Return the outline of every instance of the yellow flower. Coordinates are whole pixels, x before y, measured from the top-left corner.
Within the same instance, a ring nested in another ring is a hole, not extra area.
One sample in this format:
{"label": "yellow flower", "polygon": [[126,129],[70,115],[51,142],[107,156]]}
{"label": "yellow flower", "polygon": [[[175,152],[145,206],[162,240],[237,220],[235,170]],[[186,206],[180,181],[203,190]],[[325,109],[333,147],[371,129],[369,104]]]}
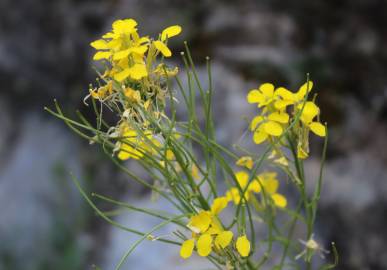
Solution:
{"label": "yellow flower", "polygon": [[264,173],[258,176],[258,180],[261,183],[266,195],[269,195],[273,202],[276,206],[281,208],[285,208],[287,204],[287,201],[285,197],[277,192],[279,186],[279,182],[276,178],[276,173]]}
{"label": "yellow flower", "polygon": [[233,236],[233,232],[231,231],[223,231],[217,235],[215,239],[215,245],[217,248],[221,248],[224,249],[229,245],[232,240]]}
{"label": "yellow flower", "polygon": [[309,81],[305,83],[299,88],[298,92],[294,93],[283,87],[280,87],[275,90],[274,96],[276,97],[276,101],[274,102],[274,106],[277,110],[281,110],[285,109],[288,105],[298,104],[304,101],[305,97],[306,94],[310,92],[313,86],[313,81]]}
{"label": "yellow flower", "polygon": [[135,31],[136,31],[137,22],[135,20],[131,19],[125,19],[123,20],[116,20],[112,25],[114,34],[117,35],[129,34]]}
{"label": "yellow flower", "polygon": [[267,140],[271,136],[277,137],[281,136],[284,130],[283,125],[286,125],[289,121],[289,115],[284,112],[273,112],[266,117],[261,115],[254,117],[250,125],[250,129],[254,132],[253,135],[253,139],[254,143],[259,144]]}
{"label": "yellow flower", "polygon": [[[244,171],[240,171],[235,173],[235,175],[236,179],[242,190],[246,190],[244,194],[244,198],[248,201],[249,201],[251,192],[258,193],[260,192],[261,188],[259,182],[255,179],[251,181],[248,186],[247,187],[249,176],[250,175],[246,172]],[[239,188],[235,187],[231,187],[226,193],[226,197],[228,201],[233,201],[236,205],[240,203],[242,198]]]}
{"label": "yellow flower", "polygon": [[[285,197],[277,192],[279,186],[279,182],[276,178],[276,173],[265,173],[258,175],[258,177],[250,182],[247,188],[246,187],[248,182],[249,176],[247,172],[242,171],[235,173],[238,182],[242,189],[243,190],[246,189],[245,193],[244,196],[248,202],[252,193],[259,193],[264,189],[265,193],[273,202],[277,207],[283,208],[287,206],[287,201]],[[226,193],[226,199],[229,201],[233,201],[237,206],[241,201],[242,197],[240,192],[237,187],[231,187]]]}
{"label": "yellow flower", "polygon": [[121,82],[128,78],[129,77],[135,80],[139,80],[149,75],[148,74],[145,64],[135,64],[129,68],[126,68],[119,72],[114,75],[114,79],[120,82]]}
{"label": "yellow flower", "polygon": [[214,246],[218,249],[225,249],[231,242],[233,235],[231,231],[224,231],[220,222],[216,216],[228,205],[228,200],[224,197],[219,197],[214,199],[213,203],[210,211],[200,211],[197,215],[192,216],[187,226],[193,233],[193,238],[184,241],[180,250],[180,256],[185,259],[191,256],[195,245],[195,240],[197,240],[196,245],[198,254],[204,257],[209,255],[212,251]]}
{"label": "yellow flower", "polygon": [[326,133],[325,126],[321,124],[321,123],[317,121],[313,121],[313,119],[319,115],[320,111],[318,107],[314,102],[309,101],[304,104],[298,104],[297,109],[301,110],[303,107],[303,110],[300,118],[302,123],[306,126],[314,133],[319,136],[324,137],[325,137]]}
{"label": "yellow flower", "polygon": [[284,110],[289,105],[291,105],[295,103],[295,94],[283,87],[278,87],[275,92],[276,100],[274,103],[274,107],[278,110]]}
{"label": "yellow flower", "polygon": [[245,235],[238,237],[238,238],[236,242],[236,248],[239,253],[242,257],[247,257],[250,253],[250,249],[251,249],[249,240],[247,239],[246,235]]}
{"label": "yellow flower", "polygon": [[162,31],[160,39],[153,42],[153,44],[158,51],[161,52],[164,57],[170,57],[172,54],[170,50],[167,46],[166,43],[168,39],[181,33],[181,27],[177,25],[175,25],[167,28]]}
{"label": "yellow flower", "polygon": [[274,85],[270,83],[263,83],[259,88],[259,89],[251,89],[247,96],[247,101],[250,103],[257,103],[259,108],[267,105],[271,103],[274,99]]}
{"label": "yellow flower", "polygon": [[112,23],[112,31],[106,34],[100,39],[93,42],[91,44],[97,51],[93,58],[95,60],[100,60],[105,59],[111,62],[112,67],[108,74],[118,81],[121,82],[129,77],[134,80],[139,80],[149,75],[148,74],[145,63],[144,56],[149,47],[149,38],[145,37],[140,37],[137,32],[137,22],[132,19],[127,19],[123,20],[118,20]]}
{"label": "yellow flower", "polygon": [[236,165],[238,166],[245,167],[251,170],[253,167],[253,163],[254,165],[253,159],[249,156],[243,156],[237,160]]}
{"label": "yellow flower", "polygon": [[[138,23],[132,19],[127,19],[123,20],[118,20],[112,23],[112,32],[106,33],[108,34],[103,35],[103,39],[99,39],[89,44],[98,51],[93,58],[95,60],[108,59],[115,54],[127,49],[124,45],[129,40],[131,40],[134,35],[137,31],[136,27]],[[125,54],[124,52],[120,55]]]}
{"label": "yellow flower", "polygon": [[212,219],[211,214],[209,211],[200,211],[199,214],[192,216],[189,223],[188,223],[187,227],[195,233],[197,234],[202,233],[204,233],[209,228]]}

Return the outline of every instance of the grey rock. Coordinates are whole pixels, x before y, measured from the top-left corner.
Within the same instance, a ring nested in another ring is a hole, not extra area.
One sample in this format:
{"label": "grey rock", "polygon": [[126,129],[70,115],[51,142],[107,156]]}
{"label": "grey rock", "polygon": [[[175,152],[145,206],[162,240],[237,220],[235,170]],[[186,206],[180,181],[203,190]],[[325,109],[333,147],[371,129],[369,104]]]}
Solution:
{"label": "grey rock", "polygon": [[68,174],[70,170],[76,175],[80,176],[82,172],[77,154],[76,143],[69,138],[66,131],[49,121],[43,120],[35,115],[30,115],[21,125],[19,138],[14,149],[7,149],[7,157],[9,161],[0,173],[0,210],[2,214],[0,221],[0,269],[12,269],[19,270],[39,269],[39,266],[48,263],[58,255],[55,246],[54,236],[62,234],[61,229],[72,231],[78,226],[81,219],[82,211],[80,207],[80,195],[71,182]]}

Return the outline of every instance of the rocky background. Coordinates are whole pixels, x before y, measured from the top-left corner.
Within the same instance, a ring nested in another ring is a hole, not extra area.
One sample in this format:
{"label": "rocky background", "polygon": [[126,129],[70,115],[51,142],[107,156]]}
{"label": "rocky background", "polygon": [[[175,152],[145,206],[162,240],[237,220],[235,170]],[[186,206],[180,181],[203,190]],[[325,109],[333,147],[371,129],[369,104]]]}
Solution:
{"label": "rocky background", "polygon": [[[149,204],[149,195],[126,180],[98,150],[68,131],[63,124],[43,111],[43,107],[52,104],[53,98],[57,98],[67,112],[87,111],[81,100],[87,92],[88,83],[95,78],[91,63],[92,49],[87,44],[109,28],[113,19],[131,17],[138,21],[142,32],[153,34],[172,24],[182,24],[185,33],[171,43],[175,52],[182,51],[182,40],[188,40],[199,66],[207,55],[212,56],[216,99],[216,113],[219,137],[222,142],[231,144],[240,137],[243,127],[240,115],[252,115],[253,111],[245,106],[244,100],[247,90],[263,82],[270,81],[295,89],[305,78],[309,71],[318,91],[323,120],[329,122],[330,138],[325,182],[316,232],[318,239],[327,247],[334,240],[340,252],[340,269],[387,269],[387,214],[387,148],[385,144],[387,133],[387,2],[382,0],[309,0],[292,1],[270,0],[213,1],[207,0],[93,0],[0,0],[0,270],[54,270],[92,269],[93,263],[105,269],[111,269],[136,238],[112,228],[95,215],[80,197],[69,177],[69,171],[81,178],[84,188],[140,204]],[[129,260],[125,269],[196,269],[206,265],[201,259],[187,265],[178,258],[177,250],[152,243],[144,243]],[[120,222],[133,227],[151,227],[154,221],[132,214],[119,217]],[[314,155],[307,164],[309,179],[315,179],[320,158]],[[314,148],[317,154],[320,145],[315,143]],[[161,201],[158,207],[167,208]],[[180,63],[177,56],[173,61]]]}

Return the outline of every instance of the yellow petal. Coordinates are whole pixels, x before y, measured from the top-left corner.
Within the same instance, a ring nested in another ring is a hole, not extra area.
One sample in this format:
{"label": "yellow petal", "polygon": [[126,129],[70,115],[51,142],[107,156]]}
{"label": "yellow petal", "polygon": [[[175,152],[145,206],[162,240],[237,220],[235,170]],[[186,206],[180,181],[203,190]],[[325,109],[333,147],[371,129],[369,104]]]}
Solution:
{"label": "yellow petal", "polygon": [[237,250],[242,257],[247,257],[249,255],[250,251],[250,243],[246,236],[247,235],[239,236],[236,242],[236,246]]}
{"label": "yellow petal", "polygon": [[262,93],[258,90],[256,89],[252,89],[254,90],[250,90],[247,96],[247,99],[248,103],[259,103],[263,102],[265,98]]}
{"label": "yellow petal", "polygon": [[113,58],[113,60],[120,60],[124,58],[128,57],[128,56],[130,53],[130,49],[125,49],[127,50],[124,50],[114,53]]}
{"label": "yellow petal", "polygon": [[277,194],[273,194],[271,197],[274,202],[274,203],[277,207],[284,208],[285,208],[287,204],[287,200],[283,195],[276,193]]}
{"label": "yellow petal", "polygon": [[274,121],[284,124],[288,123],[289,119],[289,115],[287,113],[283,112],[279,113],[281,112],[273,112],[275,113],[271,113],[268,117],[268,119]]}
{"label": "yellow petal", "polygon": [[180,252],[180,256],[185,259],[189,258],[192,254],[194,247],[194,239],[191,239],[184,241],[181,247]]}
{"label": "yellow petal", "polygon": [[161,40],[164,41],[168,38],[168,39],[175,36],[180,34],[182,30],[182,29],[179,25],[176,25],[168,27],[167,28],[163,30],[161,36]]}
{"label": "yellow petal", "polygon": [[243,156],[237,160],[236,165],[239,166],[245,167],[251,170],[253,167],[253,163],[254,165],[253,159],[249,156]]}
{"label": "yellow petal", "polygon": [[111,32],[109,32],[105,34],[101,37],[106,39],[117,38],[118,36],[118,35]]}
{"label": "yellow petal", "polygon": [[92,47],[98,50],[105,50],[109,49],[108,43],[104,40],[102,39],[98,39],[100,40],[97,40],[89,44],[92,46]]}
{"label": "yellow petal", "polygon": [[295,96],[298,102],[304,99],[307,92],[310,92],[313,87],[313,82],[311,81],[309,81],[305,83],[299,88],[299,90],[295,95]]}
{"label": "yellow petal", "polygon": [[269,179],[264,179],[266,180],[262,183],[264,187],[265,192],[269,194],[275,194],[278,189],[279,185],[279,181],[277,179],[273,178],[267,178]]}
{"label": "yellow petal", "polygon": [[131,19],[126,19],[124,20],[116,20],[112,25],[113,31],[118,34],[128,34],[134,32],[136,28],[137,23],[135,20]]}
{"label": "yellow petal", "polygon": [[122,40],[120,39],[114,39],[108,42],[108,47],[112,49],[116,50],[120,48],[122,44]]}
{"label": "yellow petal", "polygon": [[201,233],[205,232],[209,228],[211,221],[211,216],[210,212],[206,211],[201,211],[200,213],[192,217],[191,217],[190,221],[187,226],[189,228],[194,232],[197,233]]}
{"label": "yellow petal", "polygon": [[109,51],[99,51],[93,56],[93,60],[109,59],[111,55],[111,52]]}
{"label": "yellow petal", "polygon": [[218,218],[214,216],[212,216],[210,228],[206,233],[213,235],[217,235],[224,230]]}
{"label": "yellow petal", "polygon": [[256,130],[257,127],[259,123],[263,121],[265,119],[261,116],[256,116],[256,118],[255,116],[251,122],[250,126],[250,130],[252,131]]}
{"label": "yellow petal", "polygon": [[253,140],[255,144],[259,144],[263,142],[268,138],[268,134],[265,131],[261,130],[257,130],[254,132],[253,139]]}
{"label": "yellow petal", "polygon": [[229,202],[230,201],[232,200],[234,203],[234,204],[238,205],[239,204],[241,199],[240,196],[238,188],[234,187],[232,188],[228,191],[226,192],[226,196]]}
{"label": "yellow petal", "polygon": [[274,85],[270,83],[266,83],[262,84],[259,88],[259,89],[262,93],[264,96],[268,97],[272,97],[274,93]]}
{"label": "yellow petal", "polygon": [[263,127],[265,132],[270,135],[275,136],[279,136],[283,133],[283,129],[279,123],[273,121],[269,121],[265,123],[264,122]]}
{"label": "yellow petal", "polygon": [[254,180],[249,184],[248,191],[258,193],[261,191],[261,184],[257,181],[259,180]]}
{"label": "yellow petal", "polygon": [[211,213],[214,215],[216,215],[220,213],[223,209],[227,207],[228,201],[226,197],[219,197],[215,199],[214,198],[213,204],[211,206]]}
{"label": "yellow petal", "polygon": [[120,82],[121,82],[127,78],[128,78],[130,74],[130,70],[128,69],[124,69],[124,70],[120,72],[115,74],[114,77],[114,79]]}
{"label": "yellow petal", "polygon": [[294,103],[293,101],[289,100],[279,100],[275,101],[274,105],[277,110],[282,110],[286,108],[288,106]]}
{"label": "yellow petal", "polygon": [[233,237],[233,235],[232,231],[224,231],[222,232],[216,236],[215,241],[215,245],[216,247],[224,249],[225,248],[229,245]]}
{"label": "yellow petal", "polygon": [[141,44],[146,43],[150,41],[149,37],[146,36],[144,37],[139,38],[138,42],[137,40],[138,44]]}
{"label": "yellow petal", "polygon": [[313,102],[309,101],[305,103],[304,107],[303,108],[303,104],[299,104],[298,107],[301,111],[302,107],[303,109],[300,119],[301,117],[301,120],[304,124],[309,125],[312,121],[319,113],[319,107]]}
{"label": "yellow petal", "polygon": [[318,122],[313,122],[309,124],[309,128],[310,128],[312,132],[319,136],[324,137],[326,136],[326,130],[325,126]]}
{"label": "yellow petal", "polygon": [[154,44],[157,50],[158,50],[166,57],[170,57],[172,54],[168,47],[162,42],[160,41],[154,41]]}
{"label": "yellow petal", "polygon": [[134,47],[129,50],[132,52],[140,55],[144,55],[147,50],[148,50],[148,46],[143,45],[143,46]]}
{"label": "yellow petal", "polygon": [[294,94],[290,91],[283,87],[280,87],[276,89],[274,95],[277,96],[281,97],[284,100],[293,100],[294,98]]}
{"label": "yellow petal", "polygon": [[235,176],[238,182],[242,189],[244,189],[246,186],[249,178],[249,174],[247,172],[243,171],[240,171],[235,173]]}
{"label": "yellow petal", "polygon": [[136,80],[139,80],[144,77],[148,76],[147,70],[145,65],[143,64],[134,64],[129,70],[130,73],[129,74],[130,77]]}
{"label": "yellow petal", "polygon": [[212,239],[211,235],[208,234],[204,234],[200,236],[197,243],[197,247],[198,253],[200,256],[205,257],[209,255],[211,253],[212,249]]}

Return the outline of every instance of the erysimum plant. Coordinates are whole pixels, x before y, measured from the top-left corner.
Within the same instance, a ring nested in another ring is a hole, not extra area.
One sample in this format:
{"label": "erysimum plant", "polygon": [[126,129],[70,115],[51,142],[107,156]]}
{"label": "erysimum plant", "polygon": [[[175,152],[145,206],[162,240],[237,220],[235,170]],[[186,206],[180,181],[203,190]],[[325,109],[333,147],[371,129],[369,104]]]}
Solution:
{"label": "erysimum plant", "polygon": [[[322,176],[328,135],[327,128],[320,120],[320,110],[315,101],[315,95],[311,100],[313,84],[309,79],[295,92],[266,83],[248,92],[246,102],[257,108],[257,114],[247,125],[252,142],[266,145],[265,151],[246,149],[239,145],[232,148],[220,144],[217,140],[212,110],[213,106],[213,93],[210,60],[206,59],[208,75],[208,87],[204,88],[198,76],[188,47],[185,42],[185,52],[181,53],[184,71],[179,77],[177,67],[168,65],[165,60],[173,54],[167,44],[182,31],[179,25],[167,27],[155,38],[139,35],[136,20],[127,19],[114,21],[111,31],[90,44],[96,51],[93,59],[99,62],[102,68],[98,74],[98,79],[90,88],[84,101],[95,113],[96,120],[94,125],[78,112],[76,120],[66,116],[55,100],[55,108],[46,110],[63,121],[74,132],[92,143],[100,146],[110,160],[132,180],[138,182],[172,205],[175,211],[170,213],[163,213],[133,206],[99,194],[87,194],[73,176],[74,181],[87,203],[107,222],[139,237],[117,264],[116,269],[120,269],[126,259],[143,240],[160,241],[167,244],[180,246],[180,257],[186,261],[194,254],[208,259],[217,269],[291,269],[311,268],[315,253],[322,255],[326,252],[313,237],[314,227],[322,183]],[[160,219],[160,224],[147,232],[125,227],[115,221],[95,204],[95,200],[106,201],[119,208],[140,212]],[[309,137],[312,133],[324,140],[320,174],[313,194],[308,194],[305,187],[310,183],[305,178],[303,161],[309,156]],[[126,161],[136,162],[148,173],[145,179],[126,168]],[[282,188],[286,184],[296,191],[295,205],[289,204]],[[294,240],[294,232],[297,224],[304,224],[307,229],[302,241]],[[169,236],[157,236],[157,230],[168,224],[176,225]],[[332,269],[337,263],[337,253],[333,245],[335,263],[321,263],[321,269]],[[184,108],[187,113],[180,118],[176,115],[177,107]],[[106,111],[113,115],[114,123],[110,123],[104,116]],[[266,235],[257,237],[257,228]],[[186,76],[186,85],[181,80],[181,76]]]}

